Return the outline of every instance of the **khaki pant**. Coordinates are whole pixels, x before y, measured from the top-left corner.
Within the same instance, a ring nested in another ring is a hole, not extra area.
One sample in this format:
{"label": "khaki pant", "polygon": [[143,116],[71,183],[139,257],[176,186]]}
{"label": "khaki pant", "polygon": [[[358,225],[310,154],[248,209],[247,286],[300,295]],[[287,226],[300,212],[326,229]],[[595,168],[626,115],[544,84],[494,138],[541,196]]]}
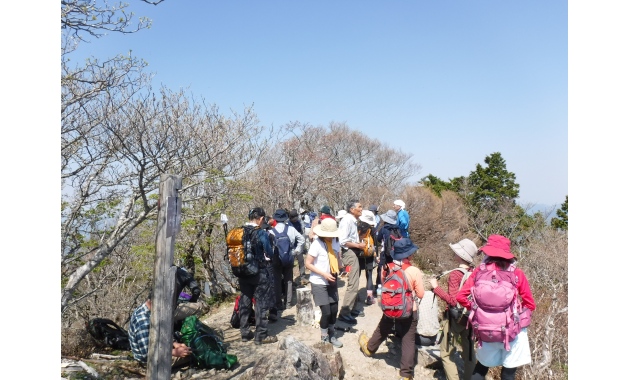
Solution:
{"label": "khaki pant", "polygon": [[350,271],[347,276],[346,281],[346,290],[343,301],[341,305],[340,315],[349,316],[356,302],[359,290],[360,272],[359,261],[357,255],[351,250],[349,249],[342,252],[342,261],[344,266],[351,266]]}
{"label": "khaki pant", "polygon": [[173,318],[175,322],[182,320],[189,316],[193,315],[197,315],[197,316],[201,315],[203,310],[203,306],[201,302],[197,302],[193,303],[189,302],[183,302],[178,304],[175,310]]}
{"label": "khaki pant", "polygon": [[458,370],[452,355],[456,355],[456,342],[459,338],[462,348],[461,356],[464,363],[464,369],[463,380],[470,380],[476,363],[476,358],[474,348],[474,344],[469,333],[469,329],[456,323],[455,321],[449,322],[449,318],[445,318],[441,323],[443,331],[443,337],[440,346],[440,354],[442,361],[445,374],[448,380],[459,380]]}

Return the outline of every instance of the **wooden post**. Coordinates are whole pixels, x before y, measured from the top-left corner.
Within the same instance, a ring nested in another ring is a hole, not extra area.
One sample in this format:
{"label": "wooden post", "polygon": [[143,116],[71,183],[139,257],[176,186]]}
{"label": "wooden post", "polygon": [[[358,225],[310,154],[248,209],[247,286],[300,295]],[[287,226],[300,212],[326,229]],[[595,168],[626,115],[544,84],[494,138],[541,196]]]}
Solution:
{"label": "wooden post", "polygon": [[177,267],[173,266],[175,235],[179,230],[181,210],[181,201],[177,196],[177,192],[182,186],[182,180],[180,176],[162,174],[160,180],[156,243],[156,253],[154,269],[154,284],[151,310],[149,344],[147,367],[147,379],[154,380],[166,380],[171,378],[171,355],[173,344],[173,316],[175,300],[175,275]]}
{"label": "wooden post", "polygon": [[314,314],[312,298],[310,289],[306,287],[295,290],[297,297],[296,310],[297,324],[303,326],[310,326],[314,319]]}

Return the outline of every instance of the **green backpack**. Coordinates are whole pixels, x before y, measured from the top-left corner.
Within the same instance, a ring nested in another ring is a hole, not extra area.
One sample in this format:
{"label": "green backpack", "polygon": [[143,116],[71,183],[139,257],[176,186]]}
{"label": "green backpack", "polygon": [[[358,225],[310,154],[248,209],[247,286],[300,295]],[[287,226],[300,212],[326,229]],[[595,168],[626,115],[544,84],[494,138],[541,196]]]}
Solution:
{"label": "green backpack", "polygon": [[228,369],[233,367],[238,361],[236,355],[227,354],[226,350],[223,345],[223,334],[219,332],[199,321],[195,315],[185,318],[181,330],[182,340],[187,346],[191,348],[193,357],[192,363],[200,368]]}

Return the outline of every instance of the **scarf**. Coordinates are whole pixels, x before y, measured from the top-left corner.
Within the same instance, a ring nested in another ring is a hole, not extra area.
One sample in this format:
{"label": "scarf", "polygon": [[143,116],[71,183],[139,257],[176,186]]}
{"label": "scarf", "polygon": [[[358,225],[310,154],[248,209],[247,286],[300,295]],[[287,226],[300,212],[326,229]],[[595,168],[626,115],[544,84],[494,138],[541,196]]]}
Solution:
{"label": "scarf", "polygon": [[324,240],[325,244],[326,243],[328,255],[330,266],[330,272],[333,274],[339,273],[339,269],[338,262],[336,255],[332,247],[332,240]]}

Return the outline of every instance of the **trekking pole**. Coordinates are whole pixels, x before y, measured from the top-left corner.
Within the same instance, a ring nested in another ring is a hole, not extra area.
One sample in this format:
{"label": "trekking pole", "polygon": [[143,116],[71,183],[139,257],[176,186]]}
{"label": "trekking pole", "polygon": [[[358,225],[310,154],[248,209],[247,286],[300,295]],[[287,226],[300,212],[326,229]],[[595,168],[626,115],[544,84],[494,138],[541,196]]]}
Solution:
{"label": "trekking pole", "polygon": [[223,229],[225,234],[226,239],[227,238],[228,230],[227,226],[228,220],[227,215],[225,214],[221,214],[220,218],[223,225]]}

